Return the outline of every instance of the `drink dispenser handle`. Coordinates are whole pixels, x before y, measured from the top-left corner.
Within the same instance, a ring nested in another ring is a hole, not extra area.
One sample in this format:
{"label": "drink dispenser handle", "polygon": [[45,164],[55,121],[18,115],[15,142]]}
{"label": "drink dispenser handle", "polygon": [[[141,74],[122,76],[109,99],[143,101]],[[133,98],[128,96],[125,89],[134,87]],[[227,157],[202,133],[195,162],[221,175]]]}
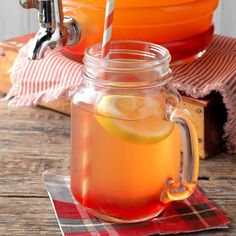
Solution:
{"label": "drink dispenser handle", "polygon": [[67,16],[65,18],[63,15],[62,4],[61,0],[20,0],[21,6],[27,9],[34,8],[39,10],[39,16],[40,28],[33,39],[32,39],[28,55],[29,59],[34,60],[39,59],[43,57],[45,52],[48,47],[51,49],[59,49],[67,45],[71,46],[75,45],[79,42],[81,33],[80,27],[78,23],[72,18]]}

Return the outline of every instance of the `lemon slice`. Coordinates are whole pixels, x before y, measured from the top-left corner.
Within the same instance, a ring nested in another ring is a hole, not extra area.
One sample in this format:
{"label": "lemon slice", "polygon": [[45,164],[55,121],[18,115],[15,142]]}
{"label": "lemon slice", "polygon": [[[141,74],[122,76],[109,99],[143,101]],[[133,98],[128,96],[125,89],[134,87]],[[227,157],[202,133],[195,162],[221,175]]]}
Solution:
{"label": "lemon slice", "polygon": [[145,143],[143,144],[153,143],[161,141],[167,137],[171,133],[173,129],[173,122],[168,121],[164,119],[165,113],[164,105],[160,100],[156,98],[118,95],[111,95],[103,97],[97,106],[97,110],[100,115],[95,116],[97,120],[104,129],[114,135],[118,136],[127,140],[131,142],[138,143]]}

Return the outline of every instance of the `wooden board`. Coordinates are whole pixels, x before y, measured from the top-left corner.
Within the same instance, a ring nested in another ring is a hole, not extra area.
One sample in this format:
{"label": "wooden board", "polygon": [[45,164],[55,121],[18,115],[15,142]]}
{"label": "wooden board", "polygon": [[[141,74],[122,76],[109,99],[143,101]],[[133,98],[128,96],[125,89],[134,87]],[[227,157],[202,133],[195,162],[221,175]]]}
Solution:
{"label": "wooden board", "polygon": [[191,112],[198,134],[199,154],[201,159],[214,155],[222,151],[224,146],[224,142],[222,139],[223,133],[223,126],[226,120],[227,115],[224,104],[223,105],[222,99],[219,94],[213,94],[203,99],[194,99],[190,97],[182,96],[183,100],[183,107],[187,108]]}
{"label": "wooden board", "polygon": [[15,59],[18,53],[18,51],[20,47],[7,42],[3,43],[0,42],[0,91],[5,93],[8,92],[12,85],[9,76],[9,71],[12,66]]}

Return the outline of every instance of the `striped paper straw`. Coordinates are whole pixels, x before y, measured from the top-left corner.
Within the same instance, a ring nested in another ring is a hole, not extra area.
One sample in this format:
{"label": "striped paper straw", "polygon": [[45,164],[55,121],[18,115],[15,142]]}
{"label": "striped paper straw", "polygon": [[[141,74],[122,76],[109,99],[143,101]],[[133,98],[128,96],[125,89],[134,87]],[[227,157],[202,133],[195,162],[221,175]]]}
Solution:
{"label": "striped paper straw", "polygon": [[105,19],[104,28],[103,38],[102,45],[102,49],[101,58],[108,59],[109,57],[110,46],[112,31],[113,14],[114,10],[114,0],[107,0],[106,5]]}

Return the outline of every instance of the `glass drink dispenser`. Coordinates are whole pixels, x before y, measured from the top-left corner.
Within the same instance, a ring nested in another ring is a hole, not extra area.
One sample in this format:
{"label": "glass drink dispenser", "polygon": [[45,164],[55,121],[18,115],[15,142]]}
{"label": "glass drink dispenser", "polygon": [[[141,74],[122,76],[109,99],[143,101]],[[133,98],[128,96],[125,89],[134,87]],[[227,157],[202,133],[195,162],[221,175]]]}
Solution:
{"label": "glass drink dispenser", "polygon": [[[202,55],[212,39],[214,28],[212,20],[214,12],[218,4],[219,0],[150,0],[146,1],[140,0],[117,0],[115,3],[115,11],[114,15],[112,39],[133,40],[140,40],[160,44],[168,49],[172,56],[172,62],[184,62],[195,59]],[[32,50],[38,51],[39,56],[41,51],[39,39],[44,38],[43,47],[48,47],[53,48],[57,46],[65,46],[68,40],[70,47],[66,46],[63,50],[68,50],[74,54],[83,55],[85,48],[90,45],[102,41],[105,8],[106,0],[24,0],[20,0],[21,5],[26,8],[39,8],[40,33],[37,34],[37,40]],[[37,43],[40,49],[35,49]],[[45,43],[48,39],[51,43]]]}

